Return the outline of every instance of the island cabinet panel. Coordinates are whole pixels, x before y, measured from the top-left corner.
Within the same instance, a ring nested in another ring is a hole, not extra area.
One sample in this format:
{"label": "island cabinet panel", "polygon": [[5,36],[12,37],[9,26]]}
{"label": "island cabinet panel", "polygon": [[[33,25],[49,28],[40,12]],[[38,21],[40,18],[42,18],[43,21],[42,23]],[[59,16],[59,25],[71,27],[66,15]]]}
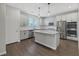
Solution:
{"label": "island cabinet panel", "polygon": [[59,38],[59,33],[53,33],[51,34],[43,32],[43,33],[38,32],[34,32],[35,38],[35,42],[36,42],[43,45],[55,50],[57,50],[55,49],[59,46],[60,38],[59,40],[60,36]]}

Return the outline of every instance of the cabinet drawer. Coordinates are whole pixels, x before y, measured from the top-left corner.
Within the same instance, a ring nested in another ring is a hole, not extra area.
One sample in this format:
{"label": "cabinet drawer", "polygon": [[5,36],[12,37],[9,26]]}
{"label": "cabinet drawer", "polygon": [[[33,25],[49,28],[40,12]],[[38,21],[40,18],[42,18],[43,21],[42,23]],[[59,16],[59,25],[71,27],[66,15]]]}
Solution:
{"label": "cabinet drawer", "polygon": [[23,39],[29,38],[29,31],[20,31],[20,37],[21,41]]}
{"label": "cabinet drawer", "polygon": [[29,31],[24,31],[24,36],[25,40],[27,38],[29,38]]}
{"label": "cabinet drawer", "polygon": [[78,41],[78,38],[76,37],[71,37],[67,36],[67,39],[71,40]]}

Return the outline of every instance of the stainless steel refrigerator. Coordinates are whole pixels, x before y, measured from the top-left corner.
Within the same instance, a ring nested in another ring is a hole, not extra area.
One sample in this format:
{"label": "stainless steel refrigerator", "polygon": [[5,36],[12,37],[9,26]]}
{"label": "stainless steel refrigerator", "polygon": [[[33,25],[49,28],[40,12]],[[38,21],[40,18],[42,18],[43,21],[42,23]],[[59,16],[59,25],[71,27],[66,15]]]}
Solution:
{"label": "stainless steel refrigerator", "polygon": [[59,31],[60,35],[61,40],[62,39],[66,39],[67,37],[66,32],[66,28],[67,22],[65,21],[57,21],[57,31]]}

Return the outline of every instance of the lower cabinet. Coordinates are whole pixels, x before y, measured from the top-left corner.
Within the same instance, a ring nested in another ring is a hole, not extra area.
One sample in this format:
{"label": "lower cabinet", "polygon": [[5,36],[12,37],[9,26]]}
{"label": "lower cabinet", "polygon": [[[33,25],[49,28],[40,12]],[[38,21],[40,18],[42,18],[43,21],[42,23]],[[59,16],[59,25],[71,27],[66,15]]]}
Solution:
{"label": "lower cabinet", "polygon": [[23,30],[25,31],[20,31],[20,40],[22,40],[28,38],[29,38],[29,31],[27,30]]}
{"label": "lower cabinet", "polygon": [[29,30],[29,37],[34,37],[34,30]]}
{"label": "lower cabinet", "polygon": [[36,42],[43,45],[48,47],[54,50],[56,50],[60,43],[59,34],[48,34],[42,33],[34,32],[35,38],[35,42]]}
{"label": "lower cabinet", "polygon": [[77,37],[73,37],[67,36],[68,41],[69,40],[78,41],[78,38]]}

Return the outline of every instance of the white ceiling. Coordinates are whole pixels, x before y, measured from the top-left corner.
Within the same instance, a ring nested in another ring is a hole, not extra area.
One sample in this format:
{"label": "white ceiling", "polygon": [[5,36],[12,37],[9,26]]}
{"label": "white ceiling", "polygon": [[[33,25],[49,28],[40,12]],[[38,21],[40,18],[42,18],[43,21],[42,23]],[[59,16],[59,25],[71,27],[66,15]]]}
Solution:
{"label": "white ceiling", "polygon": [[[77,5],[79,4],[75,3],[51,3],[49,7],[49,11],[50,11],[49,15],[48,14],[48,4],[46,3],[8,3],[10,4],[6,4],[14,7],[21,9],[20,10],[33,15],[39,16],[39,12],[41,16],[44,16],[54,15],[61,13],[68,12],[69,11],[76,10],[77,9]],[[40,13],[38,8],[38,7],[40,7]]]}

